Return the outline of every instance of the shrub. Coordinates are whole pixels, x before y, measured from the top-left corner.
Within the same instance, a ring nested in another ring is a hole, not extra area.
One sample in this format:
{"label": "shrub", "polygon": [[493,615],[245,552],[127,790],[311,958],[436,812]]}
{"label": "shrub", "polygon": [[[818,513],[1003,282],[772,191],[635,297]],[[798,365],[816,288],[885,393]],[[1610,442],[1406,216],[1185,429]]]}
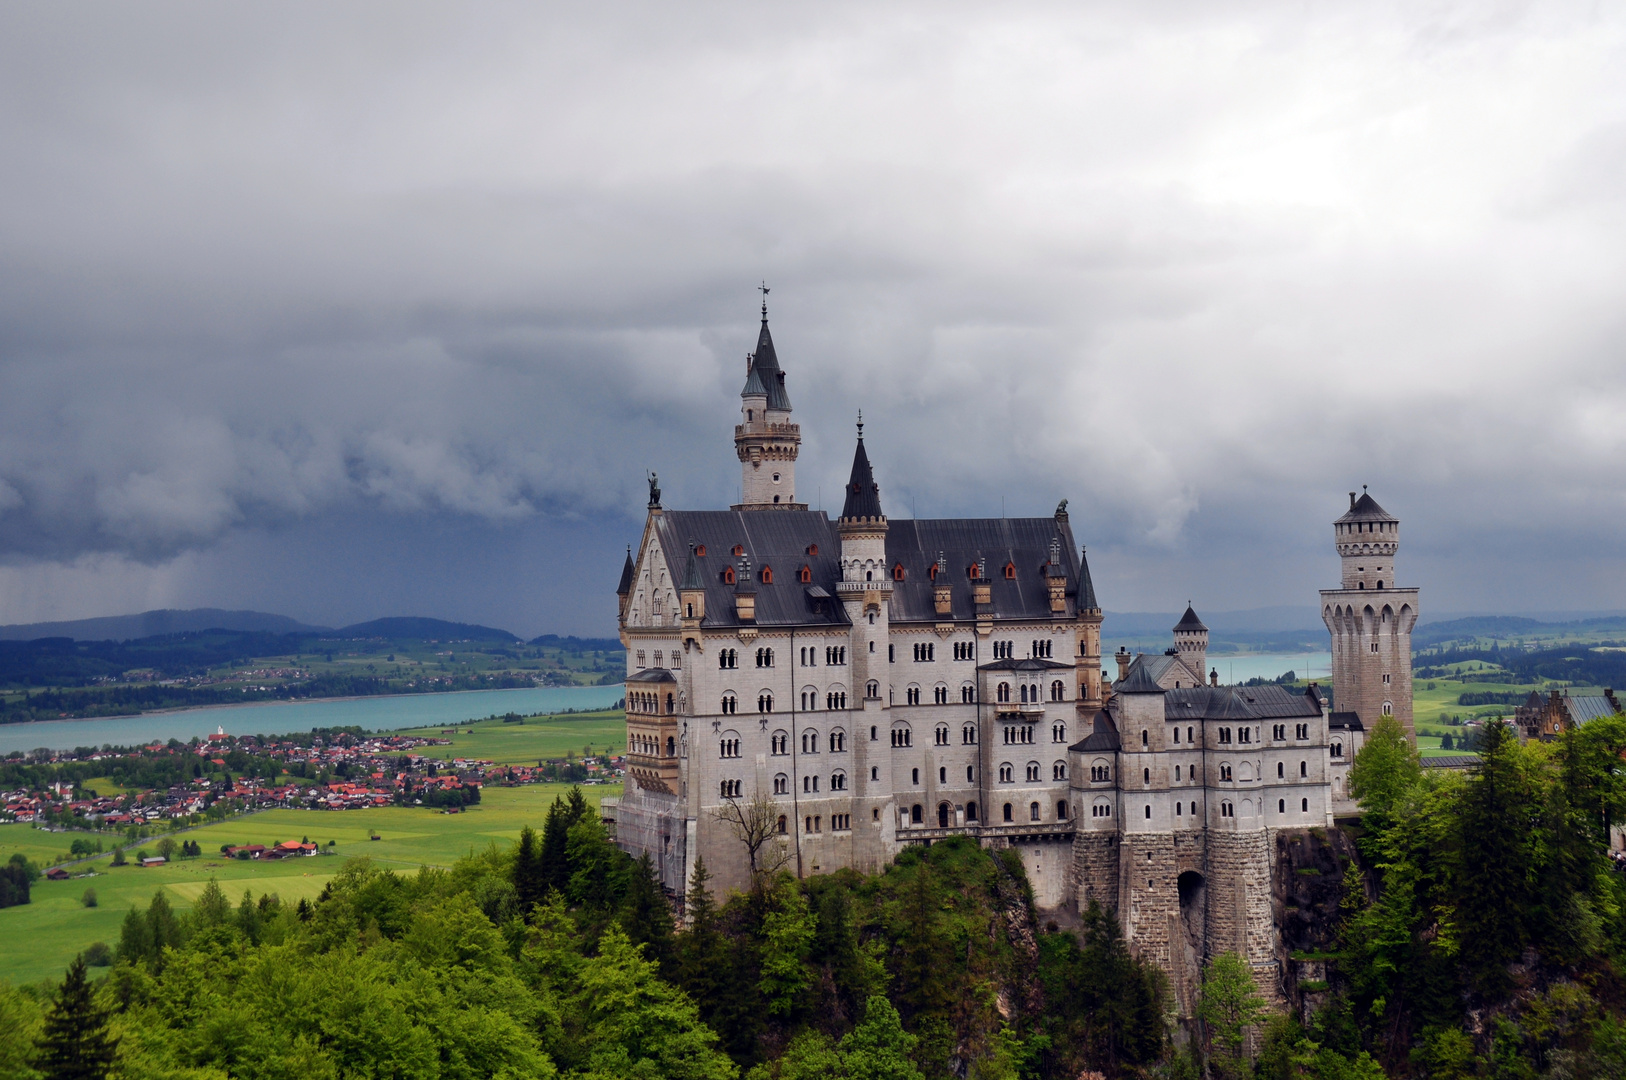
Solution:
{"label": "shrub", "polygon": [[97,895],[94,888],[87,888],[84,892],[81,899],[82,905],[87,908],[95,908],[98,904]]}
{"label": "shrub", "polygon": [[123,866],[127,864],[127,860],[123,848],[114,848],[111,861],[111,866]]}
{"label": "shrub", "polygon": [[84,950],[83,956],[87,966],[96,967],[106,967],[111,966],[113,959],[113,954],[111,949],[106,943],[97,941],[93,943]]}

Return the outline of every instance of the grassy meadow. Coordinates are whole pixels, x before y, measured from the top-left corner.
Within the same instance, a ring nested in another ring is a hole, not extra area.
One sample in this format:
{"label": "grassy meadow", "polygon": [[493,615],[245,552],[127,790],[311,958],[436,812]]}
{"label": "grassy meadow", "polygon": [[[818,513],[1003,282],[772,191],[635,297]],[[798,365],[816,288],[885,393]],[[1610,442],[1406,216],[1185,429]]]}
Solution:
{"label": "grassy meadow", "polygon": [[433,756],[448,758],[459,757],[491,761],[499,764],[534,765],[540,760],[562,758],[568,753],[580,759],[590,745],[594,754],[615,753],[625,749],[626,722],[623,710],[616,709],[587,713],[525,717],[523,723],[513,724],[493,719],[450,727],[441,725],[390,732],[402,735],[416,735],[451,739],[450,748],[429,748]]}
{"label": "grassy meadow", "polygon": [[[212,875],[235,903],[246,889],[254,894],[275,893],[288,903],[316,896],[346,857],[363,856],[407,873],[422,865],[441,866],[488,844],[510,845],[526,823],[539,828],[552,800],[570,790],[567,784],[540,784],[513,788],[487,787],[480,804],[451,816],[427,809],[391,807],[348,811],[270,810],[178,834],[199,842],[206,855],[157,867],[110,867],[110,854],[74,868],[75,872],[97,871],[95,877],[56,882],[41,880],[34,885],[31,904],[0,909],[0,979],[16,984],[57,977],[79,951],[97,940],[116,947],[122,922],[131,905],[145,906],[160,888],[177,909],[189,908]],[[308,837],[327,850],[327,841],[334,840],[333,855],[268,862],[223,859],[217,853],[224,844],[272,843]],[[0,827],[0,852],[31,851],[30,834],[49,840],[38,848],[56,856],[64,846],[63,834],[42,834],[22,824]],[[581,788],[591,804],[620,791],[618,785],[588,785]],[[96,891],[98,906],[86,909],[80,901],[87,887]],[[151,851],[156,840],[141,842]]]}

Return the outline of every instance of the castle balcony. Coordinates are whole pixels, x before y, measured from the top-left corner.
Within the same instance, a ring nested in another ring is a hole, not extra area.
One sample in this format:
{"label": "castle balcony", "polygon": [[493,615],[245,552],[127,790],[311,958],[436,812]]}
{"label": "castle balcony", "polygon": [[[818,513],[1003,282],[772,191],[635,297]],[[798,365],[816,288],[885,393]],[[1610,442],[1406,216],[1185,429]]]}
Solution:
{"label": "castle balcony", "polygon": [[1000,839],[1011,843],[1034,842],[1071,842],[1076,830],[1073,821],[1058,822],[1035,822],[988,825],[975,824],[956,827],[921,826],[899,827],[896,834],[898,841],[906,843],[919,843],[956,836],[968,836],[979,840]]}
{"label": "castle balcony", "polygon": [[868,593],[890,593],[893,589],[893,583],[889,576],[888,578],[865,581],[840,581],[836,583],[836,590],[838,595],[862,595]]}
{"label": "castle balcony", "polygon": [[774,436],[799,439],[800,432],[799,423],[768,423],[756,422],[749,424],[735,424],[735,437],[739,438],[746,435],[759,435]]}
{"label": "castle balcony", "polygon": [[[1047,705],[1043,702],[1015,703],[999,703],[996,707],[996,717],[1006,717],[1021,718],[1026,722],[1031,722],[1032,718],[1042,715]],[[1052,703],[1059,705],[1066,703]]]}

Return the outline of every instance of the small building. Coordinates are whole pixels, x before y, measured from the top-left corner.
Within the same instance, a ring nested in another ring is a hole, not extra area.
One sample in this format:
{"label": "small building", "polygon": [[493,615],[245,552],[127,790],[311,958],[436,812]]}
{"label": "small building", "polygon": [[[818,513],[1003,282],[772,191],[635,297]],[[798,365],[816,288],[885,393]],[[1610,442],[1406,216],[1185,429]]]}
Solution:
{"label": "small building", "polygon": [[54,867],[47,870],[44,875],[48,880],[57,881],[64,881],[69,879],[70,875],[66,870],[59,867]]}
{"label": "small building", "polygon": [[1554,688],[1545,698],[1539,691],[1532,691],[1525,703],[1515,708],[1514,723],[1521,741],[1551,741],[1563,733],[1596,718],[1619,714],[1622,710],[1612,688],[1606,688],[1601,696],[1593,695],[1571,696],[1566,690]]}
{"label": "small building", "polygon": [[156,866],[165,864],[168,860],[161,856],[150,856],[140,860],[141,866]]}

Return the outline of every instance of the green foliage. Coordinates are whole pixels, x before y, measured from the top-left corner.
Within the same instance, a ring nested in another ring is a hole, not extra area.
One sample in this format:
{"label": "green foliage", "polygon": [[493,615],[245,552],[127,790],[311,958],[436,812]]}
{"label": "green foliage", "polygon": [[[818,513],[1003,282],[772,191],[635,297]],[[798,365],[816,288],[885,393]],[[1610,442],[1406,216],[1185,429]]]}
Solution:
{"label": "green foliage", "polygon": [[1163,1016],[1168,994],[1160,970],[1130,955],[1116,915],[1092,901],[1084,913],[1082,944],[1071,934],[1045,934],[1040,941],[1039,973],[1047,1005],[1045,1023],[1051,1039],[1042,1055],[1052,1074],[1073,1075],[1093,1067],[1110,1073],[1154,1062],[1165,1048]]}
{"label": "green foliage", "polygon": [[1364,823],[1373,831],[1381,831],[1389,825],[1397,805],[1419,781],[1422,773],[1419,757],[1396,717],[1383,715],[1377,722],[1349,770],[1349,792],[1361,805]]}
{"label": "green foliage", "polygon": [[771,909],[763,919],[759,990],[767,1010],[772,1015],[787,1016],[797,1011],[812,980],[812,971],[807,963],[816,932],[816,925],[802,890],[787,874],[777,885],[770,898]]}
{"label": "green foliage", "polygon": [[113,1066],[118,1040],[110,1035],[107,1011],[95,1001],[93,990],[86,976],[86,966],[82,958],[75,958],[46,1015],[36,1042],[38,1049],[32,1064],[43,1080],[105,1080]]}
{"label": "green foliage", "polygon": [[1262,1020],[1266,1002],[1259,993],[1251,971],[1237,954],[1226,952],[1212,957],[1204,971],[1197,1014],[1207,1026],[1210,1046],[1214,1053],[1214,1069],[1226,1076],[1244,1077],[1248,1075],[1248,1064],[1243,1053],[1246,1030]]}

